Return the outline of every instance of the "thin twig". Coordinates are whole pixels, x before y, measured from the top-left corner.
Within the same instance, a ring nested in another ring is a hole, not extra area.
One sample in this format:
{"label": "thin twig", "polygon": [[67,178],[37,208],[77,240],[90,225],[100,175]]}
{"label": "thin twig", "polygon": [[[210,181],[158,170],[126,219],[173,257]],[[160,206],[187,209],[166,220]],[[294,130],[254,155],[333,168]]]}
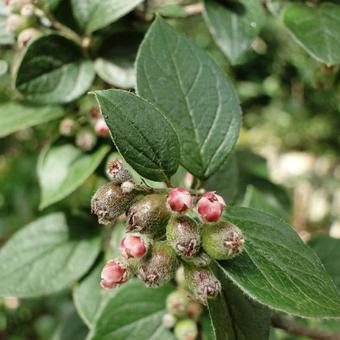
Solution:
{"label": "thin twig", "polygon": [[314,329],[291,320],[289,320],[279,315],[274,315],[272,318],[272,326],[276,328],[282,329],[293,335],[302,336],[308,337],[315,340],[340,340],[340,334],[338,334],[326,331]]}

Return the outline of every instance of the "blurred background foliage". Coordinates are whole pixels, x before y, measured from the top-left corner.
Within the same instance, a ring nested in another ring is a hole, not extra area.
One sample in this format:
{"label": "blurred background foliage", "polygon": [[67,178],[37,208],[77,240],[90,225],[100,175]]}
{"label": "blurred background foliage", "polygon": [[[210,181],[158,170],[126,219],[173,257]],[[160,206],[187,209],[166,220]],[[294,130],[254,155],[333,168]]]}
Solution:
{"label": "blurred background foliage", "polygon": [[[339,286],[340,282],[338,265],[340,260],[340,239],[331,247],[332,238],[340,238],[340,164],[339,160],[340,140],[340,87],[338,66],[328,67],[315,60],[292,40],[277,14],[286,1],[267,1],[267,6],[274,14],[268,15],[262,30],[238,65],[231,66],[225,56],[214,42],[201,15],[187,15],[181,7],[194,1],[149,0],[149,11],[156,11],[168,17],[171,24],[189,36],[202,48],[206,50],[232,79],[240,99],[243,111],[243,127],[236,151],[217,176],[230,180],[223,193],[233,203],[256,207],[278,215],[291,222],[304,240],[313,246]],[[36,172],[38,153],[58,132],[58,120],[22,130],[0,139],[0,246],[18,229],[42,214],[38,209],[40,193]],[[53,297],[23,301],[10,297],[0,301],[0,339],[84,339],[84,326],[74,310],[69,293],[65,292]],[[131,32],[134,36],[143,34],[149,25],[148,16],[143,7],[138,9],[96,34],[108,37],[106,45],[97,48],[108,48],[107,53],[116,56],[123,63],[132,63],[130,51],[134,54],[136,39],[129,39],[128,33],[120,36],[119,32]],[[47,211],[88,209],[91,195],[104,172],[101,166],[77,191],[62,201],[50,207]],[[0,49],[0,101],[18,96],[12,88],[10,73],[18,53],[9,45],[2,45]],[[92,99],[82,98],[66,107],[70,115],[80,115],[94,104]],[[56,12],[57,19],[75,26],[74,18],[65,9],[66,0]],[[300,321],[330,330],[340,330],[340,326],[335,322]],[[301,339],[286,334],[282,331],[273,331],[271,339]],[[97,77],[93,87],[110,87]],[[117,52],[123,45],[122,52]]]}

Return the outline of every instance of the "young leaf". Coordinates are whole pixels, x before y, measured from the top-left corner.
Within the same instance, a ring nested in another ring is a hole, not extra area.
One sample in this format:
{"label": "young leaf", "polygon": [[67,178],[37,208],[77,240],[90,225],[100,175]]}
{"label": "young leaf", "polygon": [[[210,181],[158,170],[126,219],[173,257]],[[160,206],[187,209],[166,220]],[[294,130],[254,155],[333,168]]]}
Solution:
{"label": "young leaf", "polygon": [[222,71],[209,56],[190,41],[170,26],[162,19],[158,17],[151,26],[140,48],[137,58],[137,85],[138,93],[143,97],[151,101],[161,109],[173,125],[178,135],[181,147],[181,164],[194,175],[202,178],[206,178],[216,171],[226,158],[232,149],[239,135],[241,112],[237,97],[231,83],[224,75]]}
{"label": "young leaf", "polygon": [[283,20],[285,25],[299,45],[300,45],[315,59],[328,65],[335,65],[340,63],[340,37],[338,33],[340,30],[340,6],[332,3],[324,3],[316,8],[308,7],[303,4],[292,4],[286,7],[283,14]]}
{"label": "young leaf", "polygon": [[39,106],[21,102],[9,101],[11,102],[0,103],[0,137],[3,137],[9,134],[22,129],[44,123],[49,121],[60,117],[64,114],[64,110],[59,106]]}
{"label": "young leaf", "polygon": [[109,150],[109,146],[103,146],[91,154],[83,153],[81,150],[70,144],[66,144],[44,148],[40,155],[37,168],[39,181],[41,189],[41,200],[39,208],[43,209],[48,206],[63,199],[79,187],[95,170],[99,165]]}
{"label": "young leaf", "polygon": [[54,34],[50,34],[37,39],[30,44],[24,54],[18,69],[15,84],[16,88],[28,99],[38,102],[47,103],[64,103],[72,101],[82,95],[91,86],[94,76],[94,70],[92,62],[84,58],[81,47],[76,44],[72,41],[59,35]]}
{"label": "young leaf", "polygon": [[249,208],[235,208],[228,208],[222,219],[232,222],[239,227],[245,235],[245,251],[233,260],[220,262],[226,275],[242,290],[254,299],[274,309],[304,317],[340,317],[340,295],[336,287],[317,256],[309,247],[305,245],[293,229],[286,223],[274,216]]}
{"label": "young leaf", "polygon": [[213,0],[204,0],[204,18],[213,37],[217,44],[229,59],[232,65],[239,63],[240,59],[245,52],[250,48],[250,44],[260,31],[265,21],[265,13],[260,0],[247,1],[243,0],[235,2],[223,3]]}
{"label": "young leaf", "polygon": [[63,213],[54,213],[36,220],[19,231],[4,245],[0,252],[0,296],[33,297],[50,294],[61,290],[67,287],[74,281],[85,274],[96,258],[100,249],[100,238],[92,226],[87,226],[85,221],[81,220],[71,221],[69,225]]}
{"label": "young leaf", "polygon": [[135,95],[125,91],[117,90],[108,90],[104,91],[96,91],[95,94],[106,122],[111,132],[113,140],[118,150],[129,164],[141,175],[149,179],[157,181],[163,181],[172,176],[176,171],[178,167],[179,157],[179,145],[177,135],[168,121],[157,108],[145,100]]}
{"label": "young leaf", "polygon": [[145,340],[174,340],[174,336],[166,329],[162,325],[161,319],[165,313],[165,300],[167,296],[171,291],[171,287],[167,286],[162,288],[154,289],[147,288],[139,281],[133,280],[120,288],[114,297],[108,302],[106,306],[101,312],[89,336],[89,339],[96,340],[107,340],[111,339],[120,340],[132,339]]}
{"label": "young leaf", "polygon": [[331,276],[340,291],[340,265],[339,267],[340,259],[340,239],[336,239],[325,235],[316,236],[311,239],[307,244],[312,247],[321,260],[327,271]]}
{"label": "young leaf", "polygon": [[98,52],[99,57],[95,62],[95,70],[99,77],[108,83],[119,88],[129,89],[135,87],[136,79],[134,65],[134,63],[138,48],[143,36],[140,32],[118,32],[105,39],[101,47]]}
{"label": "young leaf", "polygon": [[268,339],[269,335],[271,313],[265,306],[261,305],[250,299],[235,285],[228,279],[224,276],[220,269],[215,268],[215,271],[222,284],[223,289],[220,295],[215,300],[213,299],[209,301],[209,312],[215,335],[215,340],[237,340],[246,339],[259,340]]}
{"label": "young leaf", "polygon": [[82,30],[88,33],[92,32],[104,27],[117,20],[121,17],[133,10],[136,6],[140,4],[143,0],[128,0],[130,1],[122,0],[71,0],[72,7],[74,15],[76,18],[78,23]]}

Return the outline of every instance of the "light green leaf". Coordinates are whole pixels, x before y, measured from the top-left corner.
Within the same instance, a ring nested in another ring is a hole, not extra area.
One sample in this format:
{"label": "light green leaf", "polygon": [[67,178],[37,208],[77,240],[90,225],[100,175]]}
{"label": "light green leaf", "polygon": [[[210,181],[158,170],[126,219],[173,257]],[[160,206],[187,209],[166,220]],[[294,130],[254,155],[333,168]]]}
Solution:
{"label": "light green leaf", "polygon": [[44,148],[39,157],[38,166],[38,176],[41,189],[41,200],[39,208],[42,209],[66,197],[79,187],[95,170],[109,151],[109,146],[103,146],[91,154],[84,153],[81,150],[70,144],[63,144]]}
{"label": "light green leaf", "polygon": [[321,318],[332,317],[340,317],[340,295],[336,287],[317,256],[309,247],[305,245],[293,229],[286,223],[274,216],[249,208],[229,208],[222,218],[231,222],[239,227],[245,235],[245,251],[233,260],[220,262],[226,275],[243,291],[249,296],[263,304],[277,310],[304,317],[317,317]]}
{"label": "light green leaf", "polygon": [[119,32],[104,40],[102,47],[98,51],[99,58],[95,62],[95,69],[98,76],[108,83],[114,86],[125,89],[134,88],[135,86],[136,80],[134,64],[138,48],[143,36],[137,32]]}
{"label": "light green leaf", "polygon": [[76,44],[72,41],[59,35],[54,34],[50,34],[37,39],[30,44],[26,50],[18,69],[15,84],[16,88],[28,99],[38,102],[47,103],[64,103],[69,102],[81,96],[90,86],[94,78],[94,68],[92,62],[84,57],[81,47]]}
{"label": "light green leaf", "polygon": [[0,252],[0,296],[33,297],[45,295],[60,291],[85,274],[96,258],[100,249],[100,238],[96,229],[83,219],[71,220],[67,221],[63,213],[54,213],[36,220],[19,231],[4,245]]}
{"label": "light green leaf", "polygon": [[114,298],[109,301],[101,312],[90,334],[89,339],[98,340],[131,340],[135,339],[142,340],[175,340],[171,332],[163,327],[161,319],[165,313],[165,300],[167,296],[171,291],[171,287],[167,286],[162,288],[154,289],[146,288],[139,280],[133,280],[120,288]]}
{"label": "light green leaf", "polygon": [[340,63],[340,35],[337,33],[340,32],[340,7],[338,4],[328,3],[323,3],[317,8],[309,7],[303,4],[292,4],[286,7],[283,14],[283,20],[285,25],[299,45],[300,45],[315,59],[328,65],[335,65]]}
{"label": "light green leaf", "polygon": [[204,0],[204,18],[213,37],[217,44],[230,60],[232,65],[239,63],[242,56],[250,47],[251,43],[258,34],[263,26],[265,21],[265,13],[260,0],[251,0],[253,1],[242,0],[235,2],[223,3],[213,0]]}
{"label": "light green leaf", "polygon": [[160,108],[173,125],[178,135],[181,147],[181,164],[194,175],[201,178],[207,178],[217,170],[222,164],[232,149],[238,137],[241,119],[241,111],[236,94],[231,83],[211,58],[189,40],[170,26],[162,19],[158,17],[149,30],[142,44],[137,57],[137,85],[138,93],[143,97],[151,101]]}
{"label": "light green leaf", "polygon": [[97,30],[104,27],[117,20],[131,11],[144,0],[128,0],[130,1],[122,0],[71,0],[72,7],[74,15],[80,27],[85,31],[89,33]]}
{"label": "light green leaf", "polygon": [[160,111],[154,106],[145,100],[135,95],[125,91],[115,90],[108,90],[104,91],[96,91],[95,94],[106,122],[111,132],[113,140],[118,150],[129,164],[141,175],[149,179],[157,181],[163,181],[172,176],[176,171],[178,167],[179,157],[179,146],[178,139],[175,132],[170,124]]}
{"label": "light green leaf", "polygon": [[9,101],[11,102],[0,103],[0,137],[3,137],[16,131],[50,121],[51,120],[61,117],[64,113],[63,107],[57,106],[39,106],[21,102]]}
{"label": "light green leaf", "polygon": [[311,239],[307,244],[312,247],[321,260],[321,261],[339,289],[340,291],[340,265],[339,267],[340,259],[340,239],[336,239],[325,235],[316,236]]}
{"label": "light green leaf", "polygon": [[263,340],[268,339],[269,335],[271,312],[264,306],[259,304],[248,297],[224,275],[220,269],[216,268],[214,270],[222,285],[223,289],[221,293],[217,298],[209,301],[209,311],[214,330],[215,340],[245,340],[249,339],[256,340]]}

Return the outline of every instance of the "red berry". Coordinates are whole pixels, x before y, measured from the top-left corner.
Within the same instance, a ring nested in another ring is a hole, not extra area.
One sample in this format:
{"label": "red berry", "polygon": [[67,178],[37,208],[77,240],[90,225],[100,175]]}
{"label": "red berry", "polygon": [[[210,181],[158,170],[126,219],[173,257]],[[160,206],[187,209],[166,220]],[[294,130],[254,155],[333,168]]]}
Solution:
{"label": "red berry", "polygon": [[128,271],[126,266],[119,261],[117,260],[111,260],[107,262],[107,263],[104,267],[101,273],[101,279],[100,283],[101,287],[107,289],[111,289],[116,287],[124,283],[128,280]]}
{"label": "red berry", "polygon": [[109,129],[104,119],[105,118],[100,118],[96,121],[95,126],[95,130],[98,135],[102,137],[108,137],[109,135]]}
{"label": "red berry", "polygon": [[120,241],[120,250],[123,256],[128,259],[131,258],[141,259],[147,252],[147,245],[146,245],[144,240],[141,236],[137,235],[129,235],[125,237]]}
{"label": "red berry", "polygon": [[184,212],[192,207],[193,202],[192,197],[190,193],[187,189],[179,187],[171,190],[168,195],[167,202],[171,210],[178,212]]}
{"label": "red berry", "polygon": [[218,195],[214,192],[206,192],[206,193],[202,195],[202,196],[198,202],[198,206],[197,204],[199,214],[207,221],[210,222],[215,222],[219,220],[223,212],[223,210],[226,205],[226,204],[223,198],[219,195]]}

